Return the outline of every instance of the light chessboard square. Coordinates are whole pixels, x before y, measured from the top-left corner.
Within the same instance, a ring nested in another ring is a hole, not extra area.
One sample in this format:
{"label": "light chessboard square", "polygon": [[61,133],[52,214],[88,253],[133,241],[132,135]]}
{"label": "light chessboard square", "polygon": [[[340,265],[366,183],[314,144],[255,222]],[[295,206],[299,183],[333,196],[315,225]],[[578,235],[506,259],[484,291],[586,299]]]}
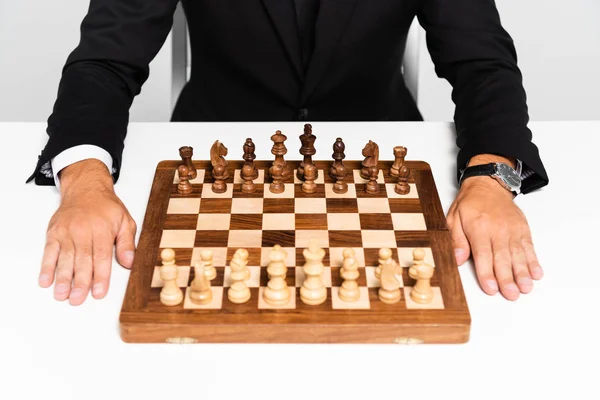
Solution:
{"label": "light chessboard square", "polygon": [[[258,169],[258,175],[257,179],[253,180],[254,185],[255,184],[264,184],[264,176],[265,171],[262,169]],[[241,184],[245,181],[241,178],[241,169],[236,169],[234,172],[234,184]]]}
{"label": "light chessboard square", "polygon": [[[296,251],[294,247],[283,247],[281,248],[286,254],[285,263],[287,267],[291,267],[295,266],[296,262]],[[264,247],[266,248],[261,248],[261,266],[266,268],[269,264],[270,259],[270,255],[272,248],[268,248]]]}
{"label": "light chessboard square", "polygon": [[299,230],[295,232],[295,248],[308,248],[309,244],[312,239],[317,239],[320,248],[329,248],[329,235],[328,231],[324,230]]}
{"label": "light chessboard square", "polygon": [[231,214],[263,214],[263,198],[234,198],[232,201]]}
{"label": "light chessboard square", "polygon": [[224,288],[219,286],[220,287],[211,287],[212,296],[212,300],[208,304],[200,305],[193,302],[190,297],[191,292],[191,288],[189,287],[185,290],[184,305],[183,304],[184,309],[221,309],[223,301]]}
{"label": "light chessboard square", "polygon": [[327,225],[329,230],[361,230],[361,224],[359,214],[353,213],[331,213],[327,215]]}
{"label": "light chessboard square", "polygon": [[284,213],[280,214],[263,214],[262,230],[295,230],[295,214],[289,213]]}
{"label": "light chessboard square", "polygon": [[229,248],[260,248],[262,245],[262,230],[232,230],[229,232],[228,245]]}
{"label": "light chessboard square", "polygon": [[201,255],[204,250],[208,250],[212,251],[213,255],[212,263],[214,267],[219,267],[227,265],[227,247],[214,247],[209,248],[205,247],[195,247],[192,252],[192,266],[195,261],[201,261]]}
{"label": "light chessboard square", "polygon": [[444,305],[440,287],[432,287],[433,294],[433,298],[430,303],[422,304],[413,301],[410,295],[412,287],[404,287],[404,293],[405,301],[407,309],[444,309]]}
{"label": "light chessboard square", "polygon": [[326,213],[327,211],[326,198],[295,198],[295,213],[299,214],[303,214],[310,213],[308,214]]}
{"label": "light chessboard square", "polygon": [[164,248],[193,248],[194,246],[196,234],[196,230],[163,230],[161,239],[159,247]]}
{"label": "light chessboard square", "polygon": [[208,214],[199,214],[198,217],[197,230],[228,230],[230,226],[231,218],[231,214]]}
{"label": "light chessboard square", "polygon": [[[245,282],[248,287],[260,287],[260,266],[250,266],[252,267],[247,267],[250,272],[250,278],[247,280]],[[224,270],[224,276],[223,287],[230,287],[233,282],[231,278],[231,266],[226,266]]]}
{"label": "light chessboard square", "polygon": [[[357,184],[365,184],[369,182],[369,180],[367,180],[363,179],[360,175],[360,169],[355,169],[354,171],[353,169],[354,181]],[[385,182],[383,172],[380,168],[377,181],[378,184],[384,184]]]}
{"label": "light chessboard square", "polygon": [[202,198],[232,198],[233,192],[233,186],[230,182],[229,184],[228,182],[226,190],[224,193],[217,193],[213,192],[212,187],[212,183],[206,183],[208,184],[203,184],[202,194]]}
{"label": "light chessboard square", "polygon": [[334,192],[333,189],[334,184],[330,183],[326,183],[325,186],[325,190],[326,198],[351,198],[353,199],[357,197],[355,184],[348,184],[348,189],[346,193],[343,193],[339,194]]}
{"label": "light chessboard square", "polygon": [[391,212],[388,200],[387,198],[357,198],[358,209],[359,213],[372,214],[381,213],[388,214]]}
{"label": "light chessboard square", "polygon": [[340,287],[332,287],[331,292],[332,309],[370,309],[370,303],[368,289],[367,287],[359,287],[359,299],[355,301],[346,301],[341,299],[339,295]]}
{"label": "light chessboard square", "polygon": [[[179,287],[184,288],[188,285],[191,267],[189,266],[177,266],[177,283]],[[155,266],[154,271],[152,276],[151,285],[152,288],[162,288],[164,285],[164,283],[160,276],[160,266]]]}
{"label": "light chessboard square", "polygon": [[[329,248],[330,266],[335,267],[342,267],[344,258],[343,253],[346,248],[336,247]],[[364,249],[361,247],[355,247],[353,248],[356,261],[359,267],[365,267],[365,262]],[[362,274],[363,271],[360,268],[359,270]]]}
{"label": "light chessboard square", "polygon": [[[317,178],[315,179],[315,183],[318,184],[324,184],[325,171],[321,170],[317,170]],[[294,178],[294,184],[302,184],[303,182],[302,180],[298,179],[297,174],[297,170],[296,168],[293,172]]]}
{"label": "light chessboard square", "polygon": [[286,183],[285,185],[284,183],[284,192],[280,193],[272,193],[269,188],[269,185],[265,185],[263,194],[264,198],[292,198],[296,197],[294,195],[295,191],[294,184],[290,183]]}
{"label": "light chessboard square", "polygon": [[378,230],[361,230],[363,248],[382,248],[386,247],[391,248],[396,248],[397,244],[395,235],[394,231]]}
{"label": "light chessboard square", "polygon": [[427,230],[426,221],[425,223],[424,215],[420,213],[391,213],[394,230],[399,231],[422,231]]}
{"label": "light chessboard square", "polygon": [[[203,184],[205,176],[205,170],[203,169],[197,169],[197,177],[194,179],[188,181],[192,184]],[[177,171],[175,171],[174,179],[173,183],[176,184],[180,183],[179,175]]]}
{"label": "light chessboard square", "polygon": [[201,198],[170,198],[167,210],[167,214],[198,214],[199,212]]}
{"label": "light chessboard square", "polygon": [[265,287],[260,287],[258,295],[259,296],[258,301],[258,309],[296,309],[296,288],[288,286],[290,293],[290,299],[288,303],[280,306],[273,306],[267,303],[264,299],[264,293]]}
{"label": "light chessboard square", "polygon": [[[305,274],[302,266],[296,266],[295,269],[295,286],[299,288],[303,285],[305,278]],[[323,269],[322,279],[324,286],[330,289],[332,285],[331,268],[326,266]]]}
{"label": "light chessboard square", "polygon": [[396,184],[386,184],[387,197],[390,198],[412,199],[416,199],[419,198],[418,192],[417,189],[416,184],[410,183],[409,182],[410,191],[409,193],[405,195],[401,195],[395,192],[395,188]]}

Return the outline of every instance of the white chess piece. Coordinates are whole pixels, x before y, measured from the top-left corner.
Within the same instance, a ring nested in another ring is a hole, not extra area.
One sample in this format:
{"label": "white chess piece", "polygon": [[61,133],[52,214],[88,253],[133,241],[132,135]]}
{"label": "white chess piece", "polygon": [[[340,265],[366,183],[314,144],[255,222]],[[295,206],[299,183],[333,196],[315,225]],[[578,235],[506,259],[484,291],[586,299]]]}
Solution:
{"label": "white chess piece", "polygon": [[175,262],[175,252],[171,249],[164,249],[161,253],[162,265],[160,268],[160,276],[164,284],[160,293],[160,301],[167,306],[174,306],[180,304],[183,300],[183,291],[179,287],[177,282],[178,272]]}
{"label": "white chess piece", "polygon": [[267,268],[267,272],[270,279],[263,293],[263,295],[265,302],[273,306],[281,306],[287,304],[290,299],[290,290],[285,280],[287,269],[285,261],[287,254],[281,247],[280,245],[275,245],[271,251],[269,257],[269,264]]}
{"label": "white chess piece", "polygon": [[344,280],[338,292],[340,299],[347,302],[353,302],[359,300],[360,296],[359,286],[356,279],[359,277],[358,265],[357,261],[354,257],[354,251],[345,252],[351,249],[346,249],[344,252],[344,258],[343,265],[340,271],[341,276]]}
{"label": "white chess piece", "polygon": [[324,269],[322,261],[325,255],[325,250],[319,247],[318,243],[315,239],[311,240],[307,249],[304,249],[303,254],[306,261],[302,271],[305,273],[305,279],[300,290],[300,296],[302,301],[308,305],[318,305],[324,303],[327,298],[327,290],[324,284],[322,276]]}
{"label": "white chess piece", "polygon": [[239,304],[247,302],[251,296],[251,292],[245,281],[246,280],[248,256],[248,251],[244,249],[237,249],[230,264],[231,270],[231,275],[232,283],[228,291],[228,297],[231,302]]}

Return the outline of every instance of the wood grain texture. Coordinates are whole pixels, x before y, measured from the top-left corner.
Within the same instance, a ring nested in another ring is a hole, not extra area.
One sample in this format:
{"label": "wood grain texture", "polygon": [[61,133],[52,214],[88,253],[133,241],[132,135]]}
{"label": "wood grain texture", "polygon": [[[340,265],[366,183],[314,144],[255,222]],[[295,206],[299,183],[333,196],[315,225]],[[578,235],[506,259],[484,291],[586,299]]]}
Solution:
{"label": "wood grain texture", "polygon": [[[160,162],[156,170],[134,262],[120,314],[120,333],[124,342],[267,343],[463,343],[469,340],[471,319],[454,256],[449,233],[429,164],[417,161],[404,161],[411,171],[408,181],[419,194],[416,198],[388,198],[391,213],[422,214],[427,230],[390,230],[391,218],[389,213],[365,213],[356,218],[358,229],[324,231],[328,241],[324,263],[328,267],[337,247],[361,247],[361,237],[366,231],[378,234],[375,229],[384,229],[391,234],[391,240],[400,248],[426,247],[431,249],[435,266],[431,285],[439,288],[444,307],[436,309],[411,309],[403,289],[399,303],[387,305],[378,300],[376,287],[368,287],[369,309],[333,309],[332,287],[342,285],[338,267],[326,268],[331,284],[327,288],[327,299],[323,304],[312,307],[301,302],[295,269],[303,264],[302,250],[297,244],[304,232],[327,229],[327,215],[346,213],[359,215],[357,198],[387,199],[386,184],[395,184],[398,179],[390,175],[391,161],[379,161],[377,166],[381,169],[380,192],[374,195],[363,193],[347,198],[328,198],[324,186],[334,181],[326,172],[334,161],[313,161],[323,181],[317,184],[317,191],[308,197],[322,199],[324,212],[312,214],[295,214],[293,230],[289,226],[263,231],[258,247],[249,249],[249,265],[256,264],[260,271],[259,286],[264,287],[268,281],[265,264],[261,262],[261,249],[278,244],[295,252],[289,256],[296,263],[287,269],[286,282],[290,287],[296,287],[296,307],[292,309],[258,309],[259,287],[250,287],[251,299],[243,304],[233,304],[227,299],[225,283],[226,269],[235,249],[226,247],[228,230],[198,233],[192,243],[195,248],[218,247],[222,249],[224,262],[215,265],[218,277],[210,283],[213,289],[223,290],[221,306],[217,309],[194,309],[183,306],[165,307],[160,301],[160,288],[151,285],[159,257],[163,229],[196,229],[197,214],[168,214],[167,209],[171,198],[187,198],[178,193],[174,180],[180,160]],[[228,161],[227,185],[233,185],[233,199],[205,197],[213,182],[210,161],[192,161],[196,169],[205,171],[203,184],[194,183],[191,198],[201,198],[200,214],[229,214],[230,229],[242,234],[262,229],[263,218],[267,213],[277,216],[295,213],[295,200],[307,197],[295,184],[293,198],[265,198],[262,184],[257,185],[257,193],[241,193],[241,183],[234,184],[234,171],[242,169],[244,161]],[[359,249],[365,265],[359,265],[359,284],[366,285],[368,271],[376,266],[378,247]],[[250,214],[230,212],[240,198],[261,200],[262,212]],[[347,182],[357,188],[365,182],[355,182],[355,173],[362,168],[361,161],[344,160],[344,165],[349,169]],[[191,265],[193,248],[176,248],[178,265]],[[408,290],[415,283],[403,267],[402,276],[404,288]],[[273,161],[254,160],[256,169],[268,171]],[[299,167],[300,161],[287,161],[287,166],[293,171]],[[270,179],[267,173],[264,180],[267,192]],[[189,283],[195,278],[192,267],[189,272]],[[398,252],[393,257],[398,262]]]}

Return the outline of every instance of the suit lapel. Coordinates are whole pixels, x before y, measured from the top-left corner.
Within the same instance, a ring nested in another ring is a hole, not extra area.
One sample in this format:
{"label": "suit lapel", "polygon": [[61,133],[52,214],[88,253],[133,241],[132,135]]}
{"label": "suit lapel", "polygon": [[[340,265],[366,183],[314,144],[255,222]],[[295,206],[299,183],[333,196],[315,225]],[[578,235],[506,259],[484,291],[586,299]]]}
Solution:
{"label": "suit lapel", "polygon": [[294,2],[293,0],[262,0],[276,29],[293,66],[300,79],[303,79],[303,70],[301,56],[301,52]]}
{"label": "suit lapel", "polygon": [[329,65],[332,55],[355,8],[356,0],[326,0],[321,3],[318,18],[316,23],[315,40],[314,50],[309,65],[301,100],[303,103],[307,98],[314,91],[323,75]]}

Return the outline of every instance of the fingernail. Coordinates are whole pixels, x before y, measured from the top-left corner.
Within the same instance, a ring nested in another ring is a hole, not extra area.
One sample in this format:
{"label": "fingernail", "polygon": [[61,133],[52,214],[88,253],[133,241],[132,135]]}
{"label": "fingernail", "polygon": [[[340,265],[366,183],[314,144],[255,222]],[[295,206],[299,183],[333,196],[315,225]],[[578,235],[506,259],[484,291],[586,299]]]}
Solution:
{"label": "fingernail", "polygon": [[100,283],[98,283],[93,286],[93,295],[96,296],[100,296],[104,293],[104,289],[102,284]]}
{"label": "fingernail", "polygon": [[512,284],[509,284],[505,287],[506,291],[514,293],[518,292],[519,290],[517,286],[515,284],[511,283]]}
{"label": "fingernail", "polygon": [[124,255],[125,260],[128,264],[129,263],[133,262],[134,256],[134,252],[132,251],[126,251]]}
{"label": "fingernail", "polygon": [[462,260],[463,257],[465,252],[463,251],[465,250],[458,248],[460,249],[455,249],[454,252],[455,256],[457,260]]}
{"label": "fingernail", "polygon": [[50,277],[48,275],[42,274],[39,278],[39,283],[43,285],[48,284],[50,281]]}
{"label": "fingernail", "polygon": [[498,286],[496,282],[497,281],[491,280],[486,282],[489,289],[495,292],[499,291],[498,290]]}
{"label": "fingernail", "polygon": [[543,275],[543,271],[541,267],[538,266],[533,269],[533,274],[540,277]]}
{"label": "fingernail", "polygon": [[58,294],[63,294],[67,292],[69,288],[66,284],[57,284],[55,288],[55,292]]}
{"label": "fingernail", "polygon": [[527,286],[532,285],[532,280],[528,277],[521,277],[517,279],[518,284]]}
{"label": "fingernail", "polygon": [[80,288],[74,288],[71,293],[70,297],[74,298],[79,297],[83,295],[83,290]]}

